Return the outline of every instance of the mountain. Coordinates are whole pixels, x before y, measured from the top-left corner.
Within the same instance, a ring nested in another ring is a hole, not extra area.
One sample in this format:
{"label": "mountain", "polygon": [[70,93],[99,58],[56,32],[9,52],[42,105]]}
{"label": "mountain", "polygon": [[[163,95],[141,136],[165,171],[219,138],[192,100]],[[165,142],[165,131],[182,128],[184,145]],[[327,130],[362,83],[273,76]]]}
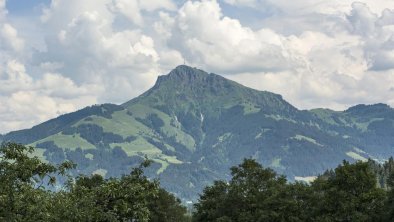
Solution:
{"label": "mountain", "polygon": [[120,105],[111,104],[95,105],[45,122],[32,128],[8,133],[1,138],[5,141],[15,141],[36,147],[36,155],[47,161],[58,163],[68,158],[78,164],[75,174],[99,173],[108,177],[112,177],[128,173],[130,168],[141,162],[145,156],[154,161],[147,173],[150,177],[159,178],[163,187],[185,200],[195,200],[204,187],[217,179],[229,179],[229,168],[241,162],[243,158],[251,157],[285,175],[291,180],[309,178],[336,166],[345,159],[350,161],[372,159],[381,161],[394,154],[394,109],[385,104],[365,105],[358,105],[341,112],[327,109],[299,110],[287,102],[278,94],[251,89],[216,74],[210,74],[198,69],[182,65],[177,67],[168,74],[160,77],[152,88],[140,96]]}

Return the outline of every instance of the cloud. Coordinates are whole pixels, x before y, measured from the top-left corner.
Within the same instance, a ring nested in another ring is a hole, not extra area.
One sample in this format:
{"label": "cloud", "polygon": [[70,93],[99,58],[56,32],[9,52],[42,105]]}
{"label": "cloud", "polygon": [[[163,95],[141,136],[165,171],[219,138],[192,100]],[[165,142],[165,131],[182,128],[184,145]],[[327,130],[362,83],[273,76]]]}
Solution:
{"label": "cloud", "polygon": [[5,44],[5,47],[8,47],[15,51],[19,52],[23,50],[24,46],[24,40],[20,38],[19,38],[17,30],[12,26],[10,24],[4,23],[6,24],[3,24],[0,31],[0,35],[1,35],[3,44]]}
{"label": "cloud", "polygon": [[[25,47],[24,39],[20,38],[17,28],[8,23],[0,23],[0,51],[0,83],[5,86],[0,89],[0,99],[5,108],[0,111],[0,122],[5,123],[2,132],[28,127],[66,112],[70,112],[88,105],[96,103],[109,102],[117,103],[124,102],[136,96],[149,88],[162,71],[159,67],[161,56],[165,56],[163,60],[163,67],[170,69],[177,65],[182,58],[177,51],[169,49],[157,51],[154,39],[137,27],[116,28],[115,24],[122,14],[112,10],[117,1],[108,0],[92,1],[73,1],[53,0],[49,6],[44,8],[40,19],[42,27],[45,31],[43,37],[45,47],[37,50]],[[138,5],[140,11],[149,12],[160,9],[171,10],[175,7],[171,1],[147,1]],[[29,109],[33,111],[30,115],[22,115]],[[31,58],[19,55],[21,54],[32,54]],[[48,110],[41,108],[46,106]]]}
{"label": "cloud", "polygon": [[[51,6],[44,9],[41,19],[49,33],[46,37],[46,50],[37,52],[33,56],[42,67],[49,68],[54,64],[62,64],[56,66],[55,71],[68,77],[79,84],[87,84],[102,85],[107,92],[97,96],[100,102],[106,102],[119,103],[124,102],[138,95],[149,88],[154,82],[159,74],[173,68],[182,61],[182,57],[177,51],[162,45],[158,38],[140,27],[145,22],[138,17],[157,10],[171,11],[176,7],[170,0],[162,1],[142,1],[102,0],[98,3],[94,1],[85,1],[79,5],[79,1],[63,1],[59,0],[52,2]],[[123,22],[125,17],[138,26]],[[56,27],[52,24],[56,20]]]}
{"label": "cloud", "polygon": [[[376,4],[369,3],[354,3],[348,2],[347,6],[334,1],[330,1],[319,4],[311,4],[299,15],[295,15],[290,8],[295,6],[291,4],[281,8],[283,19],[273,18],[283,26],[287,25],[291,27],[285,31],[276,27],[268,22],[268,26],[282,41],[286,51],[292,55],[296,55],[299,60],[305,62],[298,66],[292,66],[288,69],[273,71],[261,69],[254,72],[246,71],[228,77],[257,89],[264,89],[277,92],[301,108],[328,107],[340,110],[359,103],[375,103],[381,101],[385,101],[393,105],[393,93],[390,89],[394,81],[393,62],[393,37],[394,33],[392,15],[392,10],[376,7]],[[293,28],[288,22],[287,18],[296,19],[298,26]],[[309,10],[314,12],[313,19],[307,15]],[[332,4],[332,7],[320,7],[325,4]],[[254,3],[269,4],[265,1],[254,2]],[[300,1],[298,7],[302,8],[304,4]],[[276,1],[276,5],[280,7],[281,1]],[[237,4],[244,4],[239,0]]]}
{"label": "cloud", "polygon": [[40,64],[40,68],[44,71],[55,71],[60,69],[64,67],[64,63],[60,62],[52,62],[46,61],[48,62],[44,62]]}
{"label": "cloud", "polygon": [[0,0],[0,21],[2,21],[6,16],[8,12],[7,13],[6,6],[6,0]]}
{"label": "cloud", "polygon": [[223,16],[219,3],[215,1],[208,1],[194,2],[188,1],[180,8],[176,17],[172,20],[163,15],[164,20],[163,23],[173,23],[171,24],[156,24],[157,28],[168,27],[173,31],[164,34],[168,39],[170,46],[175,48],[185,54],[187,60],[196,65],[214,71],[229,72],[252,71],[270,71],[274,70],[278,71],[299,66],[301,61],[299,61],[296,55],[290,53],[286,48],[286,37],[280,35],[269,29],[262,29],[255,31],[248,27],[243,26],[238,20]]}
{"label": "cloud", "polygon": [[295,14],[303,16],[310,13],[317,13],[321,14],[334,15],[340,15],[340,13],[348,13],[352,7],[352,3],[362,3],[370,6],[371,10],[375,13],[379,13],[385,9],[394,7],[394,2],[385,0],[360,0],[356,1],[352,0],[336,0],[326,1],[304,0],[291,1],[283,0],[222,0],[225,2],[232,5],[242,7],[253,7],[258,9],[262,9],[265,7],[274,7],[283,15],[295,15]]}
{"label": "cloud", "polygon": [[30,76],[26,74],[24,65],[14,60],[12,60],[7,62],[6,67],[7,67],[4,73],[1,73],[1,79],[0,81],[2,86],[0,90],[1,93],[5,93],[8,94],[14,92],[18,90],[27,90],[31,88],[33,80]]}
{"label": "cloud", "polygon": [[369,70],[381,71],[394,69],[394,19],[394,10],[385,9],[380,15],[373,13],[367,4],[358,2],[352,4],[352,9],[347,18],[351,26],[350,30],[351,34],[362,36],[364,43],[364,52],[369,63]]}
{"label": "cloud", "polygon": [[139,2],[135,0],[130,1],[126,0],[116,0],[114,3],[113,10],[118,12],[122,14],[128,18],[131,21],[140,26],[143,25],[143,19],[140,10]]}
{"label": "cloud", "polygon": [[5,1],[0,1],[0,83],[2,87],[0,89],[0,123],[2,127],[0,133],[4,133],[13,130],[29,127],[64,113],[71,112],[88,104],[97,102],[95,94],[99,93],[100,87],[92,85],[86,85],[78,86],[70,79],[59,74],[49,72],[42,70],[38,76],[29,74],[27,69],[34,70],[30,56],[32,49],[26,46],[26,42],[32,39],[25,39],[20,35],[21,31],[13,24],[13,20],[7,19],[7,11],[5,8]]}
{"label": "cloud", "polygon": [[351,24],[352,30],[351,30],[353,33],[365,36],[369,36],[373,34],[375,30],[375,23],[377,19],[377,15],[371,12],[371,11],[366,4],[358,2],[352,4],[352,9],[350,13],[351,14],[347,16],[347,18]]}
{"label": "cloud", "polygon": [[52,1],[49,7],[45,7],[41,16],[41,21],[55,28],[56,26],[63,27],[71,20],[86,12],[90,12],[94,11],[109,22],[111,22],[116,16],[120,15],[125,17],[138,26],[142,26],[144,22],[144,12],[152,12],[158,10],[175,10],[176,8],[175,4],[170,0],[84,0],[86,1],[71,0],[67,1],[63,0],[52,0]]}
{"label": "cloud", "polygon": [[141,0],[137,1],[139,2],[141,9],[152,12],[153,11],[160,9],[172,10],[176,10],[176,5],[170,0]]}
{"label": "cloud", "polygon": [[0,0],[0,82],[3,86],[0,90],[0,123],[3,127],[2,132],[28,127],[63,113],[73,111],[88,105],[105,102],[122,103],[140,94],[152,86],[158,75],[166,73],[185,60],[188,65],[196,66],[210,72],[215,72],[254,88],[276,92],[300,108],[327,107],[337,109],[344,109],[353,104],[384,102],[394,105],[394,27],[394,2],[385,0],[340,0],[324,1],[302,0],[297,1],[277,0],[212,0],[190,1],[155,0],[53,0],[43,8],[40,16],[33,15],[25,16],[7,14],[4,0]]}
{"label": "cloud", "polygon": [[7,68],[0,73],[0,83],[2,86],[0,90],[0,119],[2,123],[2,127],[1,132],[7,132],[11,130],[33,126],[38,123],[65,113],[71,112],[88,104],[95,103],[95,94],[101,90],[99,86],[86,85],[82,86],[78,86],[71,80],[58,74],[52,73],[45,73],[41,79],[34,80],[27,72],[24,65],[14,59],[4,64]]}
{"label": "cloud", "polygon": [[84,0],[86,1],[70,0],[67,1],[63,0],[52,0],[49,6],[43,8],[42,16],[41,14],[40,19],[47,27],[48,31],[61,29],[69,24],[72,20],[85,12],[90,11],[94,11],[102,17],[110,21],[113,19],[113,15],[108,9],[109,5],[112,4],[112,0]]}
{"label": "cloud", "polygon": [[12,130],[30,127],[44,121],[62,114],[74,111],[75,109],[84,105],[85,103],[92,102],[91,98],[86,97],[85,100],[81,99],[81,98],[73,100],[58,100],[54,98],[36,91],[18,91],[6,96],[0,95],[0,116],[2,124],[1,132],[7,132]]}
{"label": "cloud", "polygon": [[144,11],[152,12],[159,9],[173,10],[177,9],[174,3],[170,0],[115,0],[112,6],[112,10],[119,13],[123,15],[136,25],[141,26],[144,24],[142,13]]}
{"label": "cloud", "polygon": [[257,5],[258,3],[258,1],[256,0],[225,0],[223,1],[231,5],[245,6],[249,7],[253,7]]}

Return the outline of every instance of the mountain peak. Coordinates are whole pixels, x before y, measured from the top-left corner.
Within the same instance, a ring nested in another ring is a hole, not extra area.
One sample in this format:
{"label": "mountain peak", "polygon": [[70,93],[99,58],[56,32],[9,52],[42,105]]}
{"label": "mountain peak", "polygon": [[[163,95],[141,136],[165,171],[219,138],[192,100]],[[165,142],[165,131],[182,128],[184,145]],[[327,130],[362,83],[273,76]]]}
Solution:
{"label": "mountain peak", "polygon": [[265,91],[260,91],[246,87],[238,83],[228,79],[220,75],[209,73],[199,69],[184,65],[179,65],[168,74],[159,76],[155,85],[149,90],[140,96],[122,105],[126,107],[138,102],[146,104],[150,106],[157,106],[157,104],[164,104],[169,105],[174,108],[187,109],[187,110],[199,107],[198,109],[211,110],[208,112],[216,112],[219,110],[238,105],[247,106],[264,107],[264,112],[274,112],[278,111],[287,113],[292,112],[297,112],[297,109],[285,101],[280,95]]}
{"label": "mountain peak", "polygon": [[206,79],[209,75],[208,73],[202,70],[188,66],[184,65],[179,65],[181,66],[178,66],[169,73],[168,75],[160,76],[158,78],[156,85],[160,85],[162,82],[166,81],[170,81],[174,82],[178,84],[189,84],[197,82]]}
{"label": "mountain peak", "polygon": [[227,79],[219,75],[211,73],[208,73],[200,69],[184,65],[179,65],[168,74],[159,76],[154,86],[151,90],[156,90],[161,88],[174,89],[178,89],[182,91],[193,90],[200,89],[209,87],[216,90],[216,91],[225,88],[227,89],[235,87],[241,87],[241,85],[233,81]]}
{"label": "mountain peak", "polygon": [[195,67],[193,67],[185,65],[180,65],[175,68],[169,73],[170,75],[176,73],[182,75],[189,75],[198,74],[207,75],[208,73]]}

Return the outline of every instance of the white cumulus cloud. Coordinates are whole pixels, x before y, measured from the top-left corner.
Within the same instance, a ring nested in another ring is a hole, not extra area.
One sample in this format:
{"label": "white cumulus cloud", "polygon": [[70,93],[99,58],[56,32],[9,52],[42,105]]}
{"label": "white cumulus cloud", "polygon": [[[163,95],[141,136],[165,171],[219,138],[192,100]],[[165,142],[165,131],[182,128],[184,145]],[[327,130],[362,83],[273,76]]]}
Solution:
{"label": "white cumulus cloud", "polygon": [[78,86],[71,80],[58,74],[50,73],[45,73],[41,79],[34,79],[27,73],[24,65],[15,60],[11,60],[4,64],[0,65],[5,65],[6,69],[0,71],[0,83],[2,86],[0,90],[0,119],[2,123],[2,127],[1,132],[7,132],[13,130],[32,126],[48,119],[53,118],[61,114],[71,112],[86,105],[86,103],[96,103],[95,94],[101,90],[99,86]]}
{"label": "white cumulus cloud", "polygon": [[305,109],[316,107],[343,109],[359,103],[372,103],[383,102],[394,106],[394,1],[382,0],[337,0],[325,1],[303,0],[292,1],[282,0],[211,0],[186,1],[152,0],[53,0],[42,8],[42,15],[11,15],[7,12],[5,0],[0,0],[0,85],[0,123],[3,127],[2,132],[28,127],[63,113],[74,111],[85,106],[103,102],[122,103],[140,94],[153,85],[158,75],[166,73],[186,60],[186,64],[220,74],[254,88],[279,93],[296,106]]}
{"label": "white cumulus cloud", "polygon": [[[214,1],[210,1],[192,2],[190,1],[185,3],[172,22],[168,17],[165,22],[170,23],[171,34],[166,35],[169,39],[170,46],[175,48],[184,53],[187,60],[196,65],[214,71],[230,72],[274,70],[278,71],[291,68],[298,67],[303,61],[298,58],[297,54],[289,51],[286,46],[287,38],[269,29],[252,30],[251,28],[242,25],[240,21],[223,15],[222,11],[218,2]],[[158,28],[165,27],[165,23],[157,26]]]}
{"label": "white cumulus cloud", "polygon": [[1,42],[5,43],[5,45],[9,47],[13,50],[18,51],[18,52],[23,50],[24,46],[24,40],[18,37],[18,33],[16,29],[12,26],[9,24],[6,23],[2,25],[0,32],[1,36],[3,41]]}

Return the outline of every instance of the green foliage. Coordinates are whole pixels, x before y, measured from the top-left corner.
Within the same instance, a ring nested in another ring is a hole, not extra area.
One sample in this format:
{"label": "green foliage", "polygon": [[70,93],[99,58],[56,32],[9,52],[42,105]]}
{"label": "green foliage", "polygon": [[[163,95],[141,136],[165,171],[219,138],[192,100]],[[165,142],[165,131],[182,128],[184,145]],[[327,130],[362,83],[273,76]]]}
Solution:
{"label": "green foliage", "polygon": [[[275,174],[272,170],[264,168],[252,159],[246,159],[241,165],[232,168],[232,179],[227,183],[223,181],[216,181],[213,185],[206,188],[195,206],[194,221],[313,221],[392,221],[393,210],[393,192],[388,193],[389,200],[386,202],[387,192],[376,186],[376,177],[368,163],[359,162],[352,164],[345,161],[330,174],[320,177],[310,185],[305,183],[287,183],[284,178]],[[387,209],[391,209],[387,215]]]}
{"label": "green foliage", "polygon": [[312,188],[315,193],[315,206],[312,210],[312,214],[315,221],[381,221],[384,213],[384,206],[386,195],[385,191],[382,189],[377,187],[376,176],[367,163],[359,162],[352,164],[344,161],[342,165],[336,168],[334,174],[327,178],[319,178],[312,183]]}
{"label": "green foliage", "polygon": [[155,222],[184,222],[191,221],[191,218],[187,214],[186,208],[182,205],[180,200],[174,197],[174,196],[163,189],[159,189],[158,198],[156,198],[150,203],[149,208],[151,211],[151,216],[150,221]]}
{"label": "green foliage", "polygon": [[387,180],[387,184],[389,185],[390,189],[388,192],[388,196],[386,206],[386,220],[389,221],[394,221],[394,184],[394,172],[391,172]]}
{"label": "green foliage", "polygon": [[[239,165],[231,168],[231,181],[215,181],[213,185],[206,187],[195,205],[195,211],[192,218],[188,216],[186,208],[182,206],[181,201],[160,187],[157,180],[150,180],[144,174],[144,170],[153,162],[146,159],[137,167],[132,169],[130,173],[119,178],[106,179],[99,175],[80,175],[74,179],[70,177],[65,187],[55,192],[48,190],[48,186],[55,185],[57,176],[66,176],[68,170],[74,168],[74,163],[64,162],[56,166],[42,162],[39,158],[30,156],[34,153],[34,148],[12,143],[5,143],[0,146],[0,221],[46,221],[50,222],[63,221],[78,222],[82,221],[101,222],[136,221],[147,222],[180,222],[197,221],[248,222],[260,221],[285,222],[320,221],[329,222],[333,221],[388,222],[394,220],[394,172],[389,173],[385,182],[387,189],[380,189],[376,173],[377,166],[369,162],[357,162],[353,164],[345,161],[334,170],[328,171],[310,184],[302,183],[288,183],[284,176],[277,175],[272,169],[265,168],[253,159],[246,159]],[[391,166],[392,159],[382,167]]]}
{"label": "green foliage", "polygon": [[[150,213],[148,205],[150,201],[156,199],[158,194],[158,186],[157,182],[151,182],[143,175],[142,166],[134,169],[129,175],[125,175],[119,179],[112,179],[104,180],[101,176],[95,175],[90,177],[82,176],[78,177],[75,183],[70,185],[70,191],[62,194],[62,199],[69,200],[69,204],[66,209],[60,207],[61,218],[67,221],[83,221],[89,218],[89,221],[125,221],[133,219],[140,221],[149,221]],[[79,212],[77,215],[75,212]]]}
{"label": "green foliage", "polygon": [[157,181],[150,181],[147,177],[143,175],[143,169],[149,166],[150,161],[144,161],[138,168],[134,168],[129,175],[125,175],[118,179],[114,178],[106,179],[99,175],[85,176],[80,176],[76,178],[75,182],[69,182],[69,191],[60,192],[53,198],[53,205],[57,205],[53,209],[57,218],[68,221],[134,221],[185,221],[186,210],[173,195],[162,189],[160,189]]}
{"label": "green foliage", "polygon": [[22,145],[13,143],[3,143],[0,148],[0,219],[7,221],[35,221],[44,220],[47,216],[45,213],[50,206],[44,203],[49,194],[44,189],[44,185],[54,185],[56,181],[56,174],[65,175],[67,170],[74,167],[71,162],[65,162],[57,166],[50,164],[44,163],[37,157],[30,157],[34,150],[32,147],[26,147]]}
{"label": "green foliage", "polygon": [[391,189],[389,188],[394,187],[394,178],[389,178],[393,175],[394,171],[394,158],[390,157],[385,163],[381,164],[379,164],[372,160],[368,160],[368,164],[369,164],[371,168],[377,176],[378,178],[378,185],[382,188],[387,189]]}
{"label": "green foliage", "polygon": [[187,221],[186,210],[175,197],[159,187],[158,181],[151,181],[144,174],[144,169],[150,165],[152,161],[144,160],[139,167],[133,169],[128,175],[124,175],[120,178],[105,179],[99,175],[85,176],[80,174],[75,180],[71,178],[62,190],[55,192],[46,189],[48,185],[55,185],[57,175],[66,175],[67,171],[75,166],[70,162],[65,162],[56,166],[42,162],[36,157],[29,155],[34,152],[34,148],[12,143],[6,143],[1,146],[0,151],[0,221],[67,221],[76,222],[85,221],[106,222],[129,221]]}
{"label": "green foliage", "polygon": [[200,198],[200,202],[195,205],[196,209],[194,216],[195,221],[297,221],[291,213],[301,208],[297,203],[297,199],[291,201],[290,197],[295,195],[288,195],[300,190],[305,189],[302,184],[298,184],[288,187],[286,179],[282,176],[278,176],[273,170],[264,168],[254,160],[250,159],[245,159],[243,163],[236,167],[231,168],[232,178],[229,183],[222,181],[216,181],[214,185],[206,188]]}

